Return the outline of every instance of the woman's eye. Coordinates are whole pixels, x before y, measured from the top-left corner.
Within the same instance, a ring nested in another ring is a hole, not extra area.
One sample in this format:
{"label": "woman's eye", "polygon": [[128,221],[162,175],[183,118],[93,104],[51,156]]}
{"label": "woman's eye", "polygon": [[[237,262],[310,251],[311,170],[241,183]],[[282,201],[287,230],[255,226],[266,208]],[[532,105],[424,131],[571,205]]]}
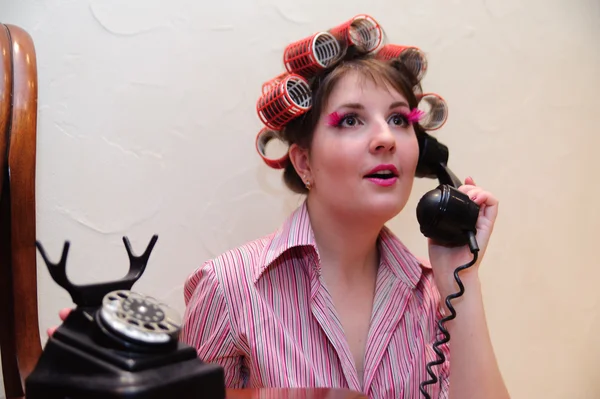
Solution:
{"label": "woman's eye", "polygon": [[347,126],[354,126],[358,123],[356,117],[352,116],[348,116],[343,119],[342,124],[343,124]]}
{"label": "woman's eye", "polygon": [[404,115],[398,114],[394,114],[390,119],[390,120],[394,125],[399,126],[404,126],[408,125],[408,121],[406,117]]}
{"label": "woman's eye", "polygon": [[362,123],[359,118],[356,114],[348,114],[343,116],[334,124],[338,127],[353,127],[362,124]]}

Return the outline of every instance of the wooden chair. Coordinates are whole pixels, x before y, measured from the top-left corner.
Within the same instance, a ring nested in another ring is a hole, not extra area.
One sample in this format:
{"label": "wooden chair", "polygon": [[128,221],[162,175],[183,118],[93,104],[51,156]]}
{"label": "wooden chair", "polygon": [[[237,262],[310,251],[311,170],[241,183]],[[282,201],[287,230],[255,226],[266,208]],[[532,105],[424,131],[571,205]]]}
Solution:
{"label": "wooden chair", "polygon": [[38,319],[36,255],[36,212],[35,189],[37,110],[37,63],[34,45],[29,33],[16,26],[0,24],[0,163],[1,167],[0,179],[0,350],[5,391],[7,399],[24,397],[24,380],[33,369],[41,352]]}

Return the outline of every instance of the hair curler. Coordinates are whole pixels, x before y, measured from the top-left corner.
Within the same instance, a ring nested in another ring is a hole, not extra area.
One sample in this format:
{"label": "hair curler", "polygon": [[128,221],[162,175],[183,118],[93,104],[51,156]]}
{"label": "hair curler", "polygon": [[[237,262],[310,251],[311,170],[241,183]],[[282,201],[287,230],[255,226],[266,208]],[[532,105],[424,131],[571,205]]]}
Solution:
{"label": "hair curler", "polygon": [[270,167],[276,169],[284,169],[289,159],[287,151],[283,156],[279,158],[271,158],[267,157],[265,152],[267,143],[274,139],[282,140],[279,132],[268,128],[264,128],[259,131],[256,137],[255,145],[258,153],[265,163]]}
{"label": "hair curler", "polygon": [[448,107],[446,101],[439,95],[435,93],[426,93],[418,96],[419,100],[418,108],[425,112],[425,115],[419,123],[423,129],[428,131],[440,129],[448,119]]}
{"label": "hair curler", "polygon": [[382,41],[383,35],[382,30],[378,22],[370,16],[365,14],[360,14],[328,31],[340,42],[347,46],[354,46],[368,54],[378,48]]}
{"label": "hair curler", "polygon": [[307,80],[303,77],[293,74],[289,74],[277,83],[269,90],[261,95],[257,102],[257,109],[258,115],[262,122],[268,127],[274,130],[279,130],[285,126],[288,122],[309,110],[312,105],[312,93]]}
{"label": "hair curler", "polygon": [[276,87],[279,82],[280,82],[286,77],[290,75],[288,72],[284,72],[274,78],[271,79],[263,83],[262,88],[262,93],[265,94]]}
{"label": "hair curler", "polygon": [[392,60],[396,59],[405,65],[414,75],[417,81],[421,81],[427,72],[428,63],[425,54],[418,48],[414,46],[406,46],[391,44],[385,44],[377,54],[376,58],[384,60]]}
{"label": "hair curler", "polygon": [[290,44],[285,48],[283,58],[285,67],[288,72],[297,74],[307,78],[330,66],[340,58],[342,51],[340,42],[329,32],[320,32]]}

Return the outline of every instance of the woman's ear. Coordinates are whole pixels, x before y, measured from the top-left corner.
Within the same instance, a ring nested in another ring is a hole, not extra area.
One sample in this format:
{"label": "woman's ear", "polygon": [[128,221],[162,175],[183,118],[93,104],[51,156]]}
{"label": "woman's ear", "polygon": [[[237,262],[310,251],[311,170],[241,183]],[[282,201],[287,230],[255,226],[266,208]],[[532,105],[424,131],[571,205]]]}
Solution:
{"label": "woman's ear", "polygon": [[295,169],[300,178],[306,182],[307,178],[310,182],[312,179],[312,174],[310,166],[310,160],[308,150],[294,143],[290,146],[289,151],[289,158]]}

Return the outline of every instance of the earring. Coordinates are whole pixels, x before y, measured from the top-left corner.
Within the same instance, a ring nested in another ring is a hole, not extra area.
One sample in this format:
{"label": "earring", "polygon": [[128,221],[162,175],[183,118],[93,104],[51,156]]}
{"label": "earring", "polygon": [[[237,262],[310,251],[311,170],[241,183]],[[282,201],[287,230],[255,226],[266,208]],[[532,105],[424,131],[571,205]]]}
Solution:
{"label": "earring", "polygon": [[309,190],[311,190],[312,186],[309,180],[308,180],[306,175],[304,175],[303,182],[304,180],[305,187]]}

